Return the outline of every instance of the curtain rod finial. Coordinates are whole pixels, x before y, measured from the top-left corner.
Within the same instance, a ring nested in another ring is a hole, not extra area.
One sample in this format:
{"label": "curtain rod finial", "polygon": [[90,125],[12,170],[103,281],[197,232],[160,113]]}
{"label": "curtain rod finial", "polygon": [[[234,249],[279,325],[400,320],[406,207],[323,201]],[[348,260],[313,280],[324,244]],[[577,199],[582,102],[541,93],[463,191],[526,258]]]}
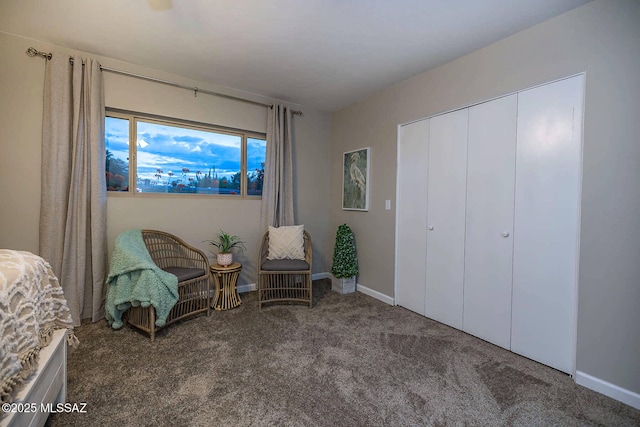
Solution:
{"label": "curtain rod finial", "polygon": [[32,47],[29,47],[26,52],[28,56],[33,57],[37,56],[41,56],[47,60],[51,60],[53,54],[49,53],[41,52],[36,49]]}

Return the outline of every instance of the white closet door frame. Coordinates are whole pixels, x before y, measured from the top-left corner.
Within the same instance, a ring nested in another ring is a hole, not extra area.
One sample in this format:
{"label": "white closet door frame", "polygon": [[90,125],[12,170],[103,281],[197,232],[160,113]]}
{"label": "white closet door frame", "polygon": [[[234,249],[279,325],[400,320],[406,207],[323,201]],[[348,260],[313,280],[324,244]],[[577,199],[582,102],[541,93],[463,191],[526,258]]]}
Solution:
{"label": "white closet door frame", "polygon": [[518,93],[518,134],[514,238],[514,249],[511,350],[569,374],[575,375],[575,354],[580,218],[580,198],[582,174],[582,131],[584,76],[577,76]]}
{"label": "white closet door frame", "polygon": [[420,121],[398,127],[396,199],[396,239],[395,286],[396,304],[423,315],[425,314],[426,236],[427,187],[428,171],[429,120],[425,119]]}

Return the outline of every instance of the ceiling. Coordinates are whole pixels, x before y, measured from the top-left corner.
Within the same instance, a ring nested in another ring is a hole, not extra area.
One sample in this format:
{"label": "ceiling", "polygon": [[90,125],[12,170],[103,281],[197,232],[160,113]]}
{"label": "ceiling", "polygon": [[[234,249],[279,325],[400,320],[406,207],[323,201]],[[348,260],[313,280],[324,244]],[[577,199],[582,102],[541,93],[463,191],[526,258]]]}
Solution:
{"label": "ceiling", "polygon": [[200,81],[262,95],[326,111],[334,111],[373,94],[391,85],[438,66],[590,1],[584,0],[190,0],[0,0],[0,31],[26,37],[181,75]]}

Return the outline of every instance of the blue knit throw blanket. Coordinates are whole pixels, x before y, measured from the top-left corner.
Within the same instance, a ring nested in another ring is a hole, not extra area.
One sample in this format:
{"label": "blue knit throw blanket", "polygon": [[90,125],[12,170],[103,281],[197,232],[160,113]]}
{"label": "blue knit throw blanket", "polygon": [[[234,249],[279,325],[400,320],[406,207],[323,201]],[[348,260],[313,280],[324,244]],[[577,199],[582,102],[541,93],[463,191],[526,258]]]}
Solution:
{"label": "blue knit throw blanket", "polygon": [[140,228],[122,232],[116,239],[107,280],[107,293],[105,306],[107,319],[114,330],[123,326],[122,314],[132,306],[138,306],[147,307],[152,304],[156,311],[156,326],[161,327],[166,323],[166,319],[171,309],[178,300],[178,281],[176,276],[160,269],[153,261],[144,243]]}

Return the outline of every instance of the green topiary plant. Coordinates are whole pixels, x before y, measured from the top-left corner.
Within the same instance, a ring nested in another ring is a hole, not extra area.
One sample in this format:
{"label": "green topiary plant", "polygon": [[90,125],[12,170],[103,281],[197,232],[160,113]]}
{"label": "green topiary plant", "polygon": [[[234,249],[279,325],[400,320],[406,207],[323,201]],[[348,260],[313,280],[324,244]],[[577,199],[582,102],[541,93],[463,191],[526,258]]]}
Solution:
{"label": "green topiary plant", "polygon": [[332,274],[337,278],[350,278],[355,276],[359,273],[358,266],[357,255],[356,250],[355,237],[353,232],[348,225],[344,224],[338,227],[334,249],[333,262],[331,270]]}

